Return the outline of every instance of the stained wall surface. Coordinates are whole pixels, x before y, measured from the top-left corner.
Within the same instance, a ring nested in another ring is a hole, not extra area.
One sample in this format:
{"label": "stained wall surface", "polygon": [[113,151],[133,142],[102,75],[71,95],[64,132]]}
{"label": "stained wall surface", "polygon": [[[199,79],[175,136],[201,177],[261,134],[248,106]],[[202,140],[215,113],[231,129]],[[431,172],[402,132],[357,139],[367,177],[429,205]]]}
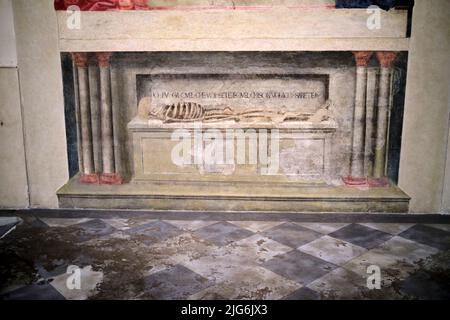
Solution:
{"label": "stained wall surface", "polygon": [[[18,102],[18,84],[14,89],[14,72],[1,70],[0,75],[2,101],[6,101],[8,107],[15,105],[13,114],[7,116],[13,120],[8,131],[1,129],[2,164],[0,175],[0,207],[57,207],[56,190],[68,180],[68,175],[62,80],[57,32],[57,23],[52,0],[14,0],[13,5],[18,64],[18,78],[20,82],[20,98]],[[447,0],[419,1],[415,5],[409,58],[399,184],[412,198],[411,212],[439,212],[449,209],[450,190],[449,165],[447,148],[449,115],[450,61],[450,37],[448,25],[448,15],[450,4]],[[4,118],[6,108],[3,104],[1,118]],[[21,152],[17,145],[25,145]],[[24,186],[28,175],[28,188]],[[447,177],[443,172],[447,165]],[[27,189],[29,193],[29,205],[27,195]]]}

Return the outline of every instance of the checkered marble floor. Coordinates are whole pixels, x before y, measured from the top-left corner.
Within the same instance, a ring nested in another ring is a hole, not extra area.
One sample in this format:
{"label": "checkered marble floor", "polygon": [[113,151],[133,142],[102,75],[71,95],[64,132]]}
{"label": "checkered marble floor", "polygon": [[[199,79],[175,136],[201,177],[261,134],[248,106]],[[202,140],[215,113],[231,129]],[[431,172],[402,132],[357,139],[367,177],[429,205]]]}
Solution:
{"label": "checkered marble floor", "polygon": [[[0,241],[0,299],[267,299],[422,299],[427,298],[449,299],[450,224],[313,222],[301,222],[284,219],[259,221],[242,219],[232,220],[211,219],[191,220],[157,219],[143,217],[97,218],[50,218],[22,215],[23,223],[12,233]],[[373,264],[381,269],[381,289],[369,289],[367,285],[368,269]],[[80,287],[73,289],[74,269],[79,271]]]}

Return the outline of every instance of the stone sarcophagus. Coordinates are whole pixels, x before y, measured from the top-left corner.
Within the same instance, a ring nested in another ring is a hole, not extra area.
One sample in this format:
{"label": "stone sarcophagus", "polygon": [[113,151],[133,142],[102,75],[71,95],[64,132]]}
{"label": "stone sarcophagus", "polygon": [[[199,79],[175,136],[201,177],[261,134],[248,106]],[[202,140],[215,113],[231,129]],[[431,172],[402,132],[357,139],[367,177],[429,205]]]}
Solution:
{"label": "stone sarcophagus", "polygon": [[230,75],[207,75],[197,74],[193,75],[154,75],[147,78],[143,87],[148,96],[141,98],[138,108],[138,116],[129,123],[133,144],[134,173],[132,181],[206,181],[295,183],[323,183],[331,180],[331,143],[336,127],[332,114],[332,102],[327,100],[328,77],[324,75],[272,75],[268,74]]}
{"label": "stone sarcophagus", "polygon": [[[403,74],[392,67],[397,54],[390,52],[359,52],[182,52],[118,53],[113,56],[80,54],[74,55],[75,111],[77,122],[79,166],[80,174],[59,191],[60,206],[67,207],[131,208],[177,210],[368,212],[404,212],[408,210],[409,198],[395,185],[397,145],[397,113],[402,111],[398,96]],[[89,63],[96,56],[99,65]]]}

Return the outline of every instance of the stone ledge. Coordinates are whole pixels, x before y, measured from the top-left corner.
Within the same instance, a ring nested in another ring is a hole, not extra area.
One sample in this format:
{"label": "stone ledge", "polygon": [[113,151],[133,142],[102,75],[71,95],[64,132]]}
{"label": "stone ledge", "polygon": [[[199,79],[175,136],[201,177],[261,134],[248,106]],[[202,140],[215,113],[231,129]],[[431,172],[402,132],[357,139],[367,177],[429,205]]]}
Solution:
{"label": "stone ledge", "polygon": [[271,184],[262,184],[204,183],[176,183],[172,182],[158,183],[132,183],[118,186],[85,185],[78,183],[76,176],[57,192],[60,208],[144,209],[151,210],[235,211],[293,212],[375,212],[404,213],[408,212],[409,197],[397,187],[379,188],[373,188],[365,190],[341,186],[291,186]]}
{"label": "stone ledge", "polygon": [[81,12],[81,29],[68,29],[67,24],[68,13],[64,12],[57,12],[59,30],[60,50],[64,52],[89,51],[261,51],[274,51],[381,50],[403,51],[408,49],[408,39],[406,39],[407,21],[407,10],[394,10],[380,12],[380,28],[371,30],[366,27],[366,22],[369,16],[365,9],[327,9],[307,10],[278,7],[264,10],[245,11],[221,10],[181,11],[177,10],[165,11],[135,11]]}

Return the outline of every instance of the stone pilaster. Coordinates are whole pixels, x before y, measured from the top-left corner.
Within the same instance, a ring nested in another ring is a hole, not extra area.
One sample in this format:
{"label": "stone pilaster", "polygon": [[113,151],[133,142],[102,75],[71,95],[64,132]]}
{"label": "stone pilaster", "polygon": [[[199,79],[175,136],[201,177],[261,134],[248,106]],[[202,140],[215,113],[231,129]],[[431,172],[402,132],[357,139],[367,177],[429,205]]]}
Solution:
{"label": "stone pilaster", "polygon": [[375,152],[373,174],[374,178],[382,178],[385,176],[387,139],[389,107],[390,87],[390,79],[392,71],[392,65],[397,55],[397,52],[377,52],[376,55],[380,65],[379,88],[378,96],[377,123],[376,133]]}
{"label": "stone pilaster", "polygon": [[103,172],[100,178],[100,183],[111,184],[122,184],[122,179],[116,172],[114,149],[113,122],[112,112],[111,89],[110,61],[113,53],[108,52],[96,53],[96,55],[100,72],[100,99],[101,121],[101,135],[102,157],[102,164]]}
{"label": "stone pilaster", "polygon": [[350,176],[343,179],[345,183],[351,185],[357,185],[366,184],[366,179],[364,176],[364,166],[365,144],[366,101],[367,79],[367,65],[373,53],[365,51],[360,51],[356,52],[353,52],[356,63],[356,80],[355,99],[353,121],[352,146]]}
{"label": "stone pilaster", "polygon": [[78,94],[79,112],[79,124],[81,136],[79,140],[81,143],[81,152],[79,155],[82,165],[80,169],[81,171],[80,182],[85,183],[98,183],[98,176],[95,172],[92,139],[92,130],[91,121],[90,100],[89,78],[88,65],[88,57],[87,53],[73,53],[72,56],[76,69]]}

